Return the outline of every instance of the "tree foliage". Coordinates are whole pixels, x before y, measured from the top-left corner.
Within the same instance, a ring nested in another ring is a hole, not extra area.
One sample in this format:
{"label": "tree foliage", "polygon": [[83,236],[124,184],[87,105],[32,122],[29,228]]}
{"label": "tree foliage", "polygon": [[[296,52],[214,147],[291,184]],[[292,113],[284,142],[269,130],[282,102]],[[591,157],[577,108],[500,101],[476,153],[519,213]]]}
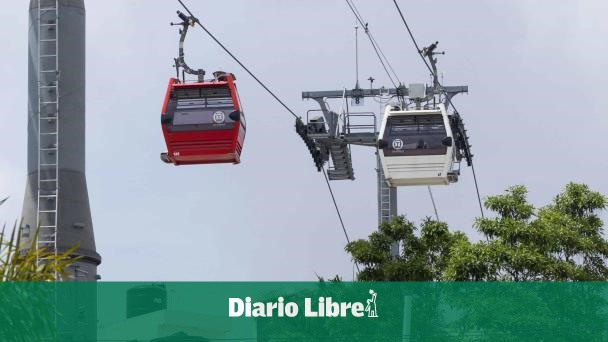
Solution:
{"label": "tree foliage", "polygon": [[[30,248],[23,251],[18,227],[16,222],[11,231],[7,233],[6,224],[0,232],[0,341],[8,341],[23,342],[47,340],[56,330],[54,310],[56,305],[53,295],[49,291],[52,285],[47,282],[67,277],[67,267],[79,259],[70,257],[78,246],[68,250],[64,253],[57,255],[53,252],[42,249]],[[49,310],[40,310],[45,307]],[[36,241],[37,235],[32,239]]]}
{"label": "tree foliage", "polygon": [[[0,282],[6,282],[17,281],[22,282],[53,281],[58,277],[65,277],[67,267],[79,259],[70,257],[78,246],[76,246],[59,255],[41,248],[40,249],[30,248],[25,251],[21,250],[21,238],[16,222],[7,238],[6,225],[4,225],[0,234]],[[0,206],[7,201],[8,197],[0,201]],[[34,237],[33,241],[37,241],[37,232]],[[46,262],[39,262],[43,260]]]}
{"label": "tree foliage", "polygon": [[[461,232],[450,232],[446,223],[425,219],[418,229],[413,223],[400,216],[388,224],[384,224],[366,240],[354,241],[345,247],[355,261],[364,266],[358,280],[367,281],[436,281],[443,280],[466,281],[591,281],[608,279],[608,241],[604,238],[603,223],[597,214],[606,207],[607,201],[606,197],[582,184],[570,183],[550,204],[537,209],[527,201],[527,189],[523,186],[515,186],[506,190],[504,194],[488,197],[483,205],[494,213],[494,217],[477,218],[473,226],[483,237],[482,241],[472,242]],[[394,243],[400,243],[400,255],[395,258],[390,256],[390,246]]]}
{"label": "tree foliage", "polygon": [[[52,252],[42,249],[30,248],[23,252],[18,248],[21,244],[20,236],[16,223],[7,239],[5,232],[7,227],[5,225],[0,233],[0,282],[7,282],[16,281],[25,282],[48,281],[54,281],[57,276],[62,278],[66,276],[67,267],[77,260],[70,256],[76,248],[71,249],[62,254],[56,255]],[[39,261],[44,259],[44,263]]]}
{"label": "tree foliage", "polygon": [[[454,243],[466,237],[461,233],[450,233],[447,224],[426,218],[418,229],[413,222],[407,220],[403,217],[396,217],[393,222],[382,224],[377,231],[372,233],[367,240],[353,241],[346,246],[346,251],[350,253],[355,261],[364,267],[358,275],[359,280],[366,281],[424,281],[439,280],[448,260],[450,250]],[[401,255],[397,258],[391,257],[390,251],[392,243],[400,243]]]}

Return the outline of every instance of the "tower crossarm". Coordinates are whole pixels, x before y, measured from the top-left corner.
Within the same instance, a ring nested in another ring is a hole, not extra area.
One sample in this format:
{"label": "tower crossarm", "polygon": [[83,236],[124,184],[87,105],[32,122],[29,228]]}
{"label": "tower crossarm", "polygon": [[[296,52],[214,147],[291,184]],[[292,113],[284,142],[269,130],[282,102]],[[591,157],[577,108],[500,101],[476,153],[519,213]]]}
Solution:
{"label": "tower crossarm", "polygon": [[[396,96],[402,96],[406,97],[409,96],[409,89],[404,86],[396,88],[384,88],[362,89],[341,90],[319,91],[306,91],[302,92],[302,99],[312,99],[318,102],[324,99],[334,99],[346,97],[346,98],[367,97],[374,97],[387,95]],[[460,93],[468,93],[468,86],[446,86],[442,87],[442,91],[437,91],[433,86],[427,86],[427,94],[434,94],[438,95],[442,93],[453,96]]]}

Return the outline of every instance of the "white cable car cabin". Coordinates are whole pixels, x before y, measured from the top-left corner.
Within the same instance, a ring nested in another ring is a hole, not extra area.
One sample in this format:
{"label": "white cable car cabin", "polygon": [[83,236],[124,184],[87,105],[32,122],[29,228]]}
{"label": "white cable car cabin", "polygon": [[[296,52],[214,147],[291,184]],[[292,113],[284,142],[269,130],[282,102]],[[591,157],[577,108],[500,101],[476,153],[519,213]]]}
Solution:
{"label": "white cable car cabin", "polygon": [[405,110],[397,106],[390,105],[386,107],[379,136],[378,149],[385,177],[389,186],[438,185],[446,185],[457,180],[458,172],[453,170],[454,161],[454,141],[448,115],[443,104],[439,104],[436,109],[427,109]]}

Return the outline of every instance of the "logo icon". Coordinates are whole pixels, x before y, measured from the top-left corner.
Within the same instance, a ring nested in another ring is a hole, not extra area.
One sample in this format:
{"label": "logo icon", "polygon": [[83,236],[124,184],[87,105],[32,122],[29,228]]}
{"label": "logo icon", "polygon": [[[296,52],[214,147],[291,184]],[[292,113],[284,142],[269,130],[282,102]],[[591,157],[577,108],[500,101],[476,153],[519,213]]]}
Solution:
{"label": "logo icon", "polygon": [[369,293],[372,297],[371,299],[367,299],[367,305],[365,309],[369,317],[373,318],[377,318],[378,316],[377,312],[376,303],[377,294],[373,289],[369,289]]}
{"label": "logo icon", "polygon": [[404,141],[398,138],[394,140],[393,139],[392,146],[394,149],[399,150],[403,149],[404,145]]}
{"label": "logo icon", "polygon": [[213,121],[218,124],[224,123],[225,121],[225,116],[224,112],[220,111],[216,111],[213,115]]}

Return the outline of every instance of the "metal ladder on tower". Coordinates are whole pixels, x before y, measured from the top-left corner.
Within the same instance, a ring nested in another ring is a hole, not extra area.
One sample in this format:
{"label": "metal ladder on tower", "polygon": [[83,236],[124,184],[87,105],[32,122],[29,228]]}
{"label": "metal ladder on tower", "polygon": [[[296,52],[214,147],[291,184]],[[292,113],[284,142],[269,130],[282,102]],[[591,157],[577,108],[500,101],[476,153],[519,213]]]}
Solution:
{"label": "metal ladder on tower", "polygon": [[386,182],[384,174],[381,163],[379,158],[377,158],[378,186],[378,196],[379,210],[378,215],[379,223],[391,222],[396,215],[396,188],[389,186]]}
{"label": "metal ladder on tower", "polygon": [[[43,248],[46,253],[53,253],[57,257],[57,237],[59,190],[59,74],[59,0],[38,0],[38,63],[37,67],[38,93],[38,141],[37,218],[38,229],[36,243],[36,248],[39,253]],[[37,252],[38,264],[46,262]]]}
{"label": "metal ladder on tower", "polygon": [[[389,223],[397,216],[397,188],[391,187],[387,184],[379,156],[377,151],[376,153],[377,157],[377,169],[378,207],[378,224]],[[390,247],[391,256],[396,257],[399,255],[400,251],[399,243],[393,243]]]}

